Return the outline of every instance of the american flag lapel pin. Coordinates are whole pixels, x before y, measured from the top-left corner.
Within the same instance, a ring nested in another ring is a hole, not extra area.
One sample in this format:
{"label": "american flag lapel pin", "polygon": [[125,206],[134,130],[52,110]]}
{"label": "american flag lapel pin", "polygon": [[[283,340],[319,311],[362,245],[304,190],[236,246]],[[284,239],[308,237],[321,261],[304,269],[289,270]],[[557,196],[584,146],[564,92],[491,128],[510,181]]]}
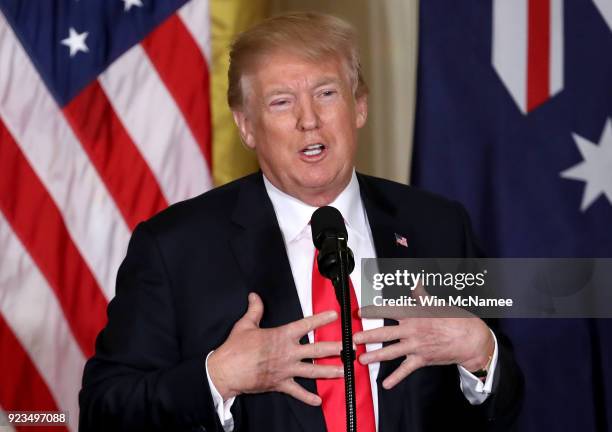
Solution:
{"label": "american flag lapel pin", "polygon": [[395,240],[396,244],[402,246],[406,248],[408,247],[408,243],[406,237],[403,236],[397,233],[394,233],[395,237]]}

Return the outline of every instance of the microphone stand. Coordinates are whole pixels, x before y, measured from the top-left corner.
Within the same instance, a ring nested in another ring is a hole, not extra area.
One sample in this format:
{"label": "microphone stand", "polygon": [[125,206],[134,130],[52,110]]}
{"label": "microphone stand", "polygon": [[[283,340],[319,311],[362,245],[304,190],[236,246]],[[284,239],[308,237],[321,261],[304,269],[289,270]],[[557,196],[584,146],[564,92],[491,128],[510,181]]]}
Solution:
{"label": "microphone stand", "polygon": [[341,358],[344,365],[345,395],[346,409],[346,418],[347,432],[357,432],[357,427],[355,391],[355,377],[354,368],[355,352],[353,348],[351,314],[351,304],[349,278],[349,273],[347,267],[349,261],[347,239],[342,236],[337,236],[337,247],[339,258],[339,273],[332,281],[341,310],[342,346]]}

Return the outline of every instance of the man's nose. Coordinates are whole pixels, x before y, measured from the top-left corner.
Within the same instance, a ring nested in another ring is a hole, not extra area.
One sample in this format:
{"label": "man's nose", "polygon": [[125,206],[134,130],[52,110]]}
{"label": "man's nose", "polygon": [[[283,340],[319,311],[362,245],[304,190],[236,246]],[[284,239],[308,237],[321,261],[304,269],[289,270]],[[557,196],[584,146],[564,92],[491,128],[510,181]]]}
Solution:
{"label": "man's nose", "polygon": [[320,124],[320,120],[318,114],[314,105],[312,101],[309,99],[300,102],[298,110],[297,124],[297,128],[301,131],[313,130],[319,128]]}

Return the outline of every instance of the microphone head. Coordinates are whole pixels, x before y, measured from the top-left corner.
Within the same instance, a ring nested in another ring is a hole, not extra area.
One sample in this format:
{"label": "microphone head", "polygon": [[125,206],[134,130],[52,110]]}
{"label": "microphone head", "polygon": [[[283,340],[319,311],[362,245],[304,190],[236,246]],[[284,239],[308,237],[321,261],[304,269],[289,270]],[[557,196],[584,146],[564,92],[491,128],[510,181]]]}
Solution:
{"label": "microphone head", "polygon": [[336,208],[329,206],[325,206],[319,208],[313,212],[311,219],[312,238],[315,246],[319,251],[325,238],[332,236],[337,237],[341,235],[348,240],[348,236],[344,220],[340,212]]}

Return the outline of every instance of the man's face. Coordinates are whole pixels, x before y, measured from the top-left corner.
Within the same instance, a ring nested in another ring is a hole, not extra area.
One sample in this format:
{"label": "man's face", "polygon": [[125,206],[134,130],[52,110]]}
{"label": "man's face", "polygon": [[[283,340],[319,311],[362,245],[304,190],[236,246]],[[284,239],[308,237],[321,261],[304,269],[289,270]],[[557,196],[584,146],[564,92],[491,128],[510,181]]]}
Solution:
{"label": "man's face", "polygon": [[352,174],[357,143],[357,129],[364,125],[367,115],[367,101],[365,96],[356,101],[353,96],[351,83],[341,60],[333,58],[314,63],[288,53],[276,52],[263,57],[252,73],[243,78],[244,107],[233,114],[245,144],[256,152],[260,166],[265,175],[277,188],[313,206],[328,205],[346,187]]}

